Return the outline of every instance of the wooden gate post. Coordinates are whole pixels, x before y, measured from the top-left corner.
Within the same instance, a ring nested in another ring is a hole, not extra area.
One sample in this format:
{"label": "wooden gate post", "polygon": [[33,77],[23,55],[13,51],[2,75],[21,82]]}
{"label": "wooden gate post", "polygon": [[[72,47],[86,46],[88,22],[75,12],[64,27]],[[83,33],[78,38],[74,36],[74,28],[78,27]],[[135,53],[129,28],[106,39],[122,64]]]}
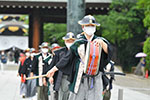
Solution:
{"label": "wooden gate post", "polygon": [[29,47],[33,47],[34,48],[37,50],[39,49],[39,44],[42,42],[41,39],[43,40],[42,37],[43,39],[43,34],[40,32],[44,30],[41,29],[43,28],[42,25],[44,24],[41,24],[41,20],[39,12],[36,10],[29,16]]}

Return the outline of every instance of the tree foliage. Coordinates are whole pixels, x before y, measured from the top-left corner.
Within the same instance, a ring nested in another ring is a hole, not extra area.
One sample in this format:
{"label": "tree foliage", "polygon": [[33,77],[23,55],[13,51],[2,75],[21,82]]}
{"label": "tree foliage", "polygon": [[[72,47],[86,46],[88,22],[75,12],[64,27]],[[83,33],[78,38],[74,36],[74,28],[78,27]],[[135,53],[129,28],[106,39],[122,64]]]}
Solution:
{"label": "tree foliage", "polygon": [[143,10],[137,8],[135,2],[127,2],[119,1],[115,1],[110,5],[111,9],[108,15],[102,15],[96,16],[96,18],[101,25],[102,26],[98,29],[98,33],[102,33],[102,36],[106,38],[116,47],[116,51],[115,51],[117,54],[116,58],[118,58],[116,62],[122,65],[124,70],[129,70],[131,66],[135,66],[136,65],[138,60],[134,58],[134,55],[138,52],[142,50],[142,47],[139,46],[140,42],[144,41],[145,32],[145,28],[143,27],[143,23],[142,21],[144,17],[144,15]]}
{"label": "tree foliage", "polygon": [[[150,30],[150,0],[138,0],[137,5],[137,6],[139,9],[143,9],[145,16],[145,18],[143,20],[144,26],[147,27],[148,27],[148,34]],[[146,60],[146,70],[147,68],[150,72],[150,37],[148,38],[147,39],[144,43],[144,45],[143,49],[144,53],[148,54],[147,55]]]}
{"label": "tree foliage", "polygon": [[150,30],[150,0],[138,0],[137,5],[137,7],[144,10],[145,17],[144,20],[143,18],[144,26],[149,28]]}
{"label": "tree foliage", "polygon": [[144,45],[143,49],[144,53],[148,54],[147,55],[146,60],[146,70],[147,68],[150,72],[150,37],[148,38],[147,39],[144,43]]}
{"label": "tree foliage", "polygon": [[107,14],[109,15],[102,15],[96,16],[96,18],[101,24],[100,30],[101,28],[102,30],[102,36],[107,37],[112,43],[120,45],[120,42],[124,40],[126,40],[134,36],[134,34],[139,34],[143,33],[143,24],[141,23],[141,19],[143,19],[143,11],[141,10],[137,10],[135,3],[127,2],[116,1],[111,4],[111,6],[112,10]]}
{"label": "tree foliage", "polygon": [[57,24],[51,23],[47,23],[45,24],[44,25],[44,41],[46,41],[50,43],[51,44],[55,42],[56,42],[60,45],[63,46],[64,44],[63,40],[62,39],[63,35],[64,37],[66,33],[66,24]]}

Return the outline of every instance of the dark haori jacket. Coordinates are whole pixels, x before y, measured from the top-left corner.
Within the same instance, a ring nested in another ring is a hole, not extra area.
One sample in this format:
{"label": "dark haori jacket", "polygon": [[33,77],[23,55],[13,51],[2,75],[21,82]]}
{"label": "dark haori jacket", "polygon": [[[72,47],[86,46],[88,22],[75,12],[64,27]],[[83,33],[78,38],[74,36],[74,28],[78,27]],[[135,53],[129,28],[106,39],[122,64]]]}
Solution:
{"label": "dark haori jacket", "polygon": [[23,71],[23,67],[25,60],[28,58],[25,57],[24,59],[20,60],[20,63],[18,71],[18,72],[21,77],[21,73],[22,75],[23,73],[22,69]]}
{"label": "dark haori jacket", "polygon": [[22,69],[22,73],[26,75],[26,77],[29,77],[29,75],[31,71],[33,63],[33,59],[32,61],[30,57],[26,59],[23,65]]}
{"label": "dark haori jacket", "polygon": [[[75,42],[70,48],[70,49],[67,53],[56,65],[57,68],[61,71],[66,74],[69,74],[69,78],[68,79],[70,82],[69,88],[71,92],[77,93],[79,88],[79,83],[80,85],[82,75],[84,74],[82,68],[83,70],[84,64],[82,61],[84,55],[85,56],[87,41],[86,37],[84,35],[80,35],[82,36],[77,40]],[[92,39],[92,41],[97,38],[98,38],[102,39],[106,44],[107,42],[108,48],[108,54],[106,54],[103,50],[102,48],[102,50],[99,70],[100,72],[104,72],[104,67],[107,65],[111,58],[112,54],[112,50],[109,42],[105,39],[101,37],[97,37],[95,34]],[[66,66],[67,64],[70,66]],[[68,63],[69,63],[71,64],[69,65]]]}
{"label": "dark haori jacket", "polygon": [[[57,61],[58,63],[60,59],[64,57],[62,56],[65,56],[67,54],[68,50],[68,48],[67,47],[63,47],[59,49],[55,51],[54,50],[54,55],[50,64],[48,67],[43,67],[45,68],[43,74],[45,74],[52,68],[57,64]],[[55,73],[54,76],[54,85],[53,89],[56,91],[58,91],[61,84],[62,76],[63,76],[63,72],[59,71]],[[68,63],[66,66],[70,66]]]}
{"label": "dark haori jacket", "polygon": [[[37,54],[39,55],[34,56],[33,63],[31,70],[31,72],[33,72],[36,76],[41,75],[42,75],[43,72],[46,66],[47,68],[48,66],[47,62],[48,63],[51,61],[52,57],[53,56],[49,53],[47,53],[47,57],[45,59],[42,55],[42,53]],[[37,86],[39,86],[39,79],[37,79]],[[41,68],[41,71],[40,69],[41,72],[39,72],[39,68]]]}
{"label": "dark haori jacket", "polygon": [[20,77],[22,75],[20,74],[24,74],[22,72],[23,68],[23,64],[20,63],[18,71]]}

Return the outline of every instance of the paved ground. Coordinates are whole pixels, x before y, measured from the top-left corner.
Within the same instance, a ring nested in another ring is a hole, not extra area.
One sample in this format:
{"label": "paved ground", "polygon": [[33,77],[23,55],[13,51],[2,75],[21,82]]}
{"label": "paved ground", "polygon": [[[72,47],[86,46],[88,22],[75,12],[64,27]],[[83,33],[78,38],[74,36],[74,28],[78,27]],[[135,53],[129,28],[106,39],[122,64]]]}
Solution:
{"label": "paved ground", "polygon": [[[32,100],[31,98],[23,99],[21,97],[19,94],[20,90],[19,92],[20,86],[20,77],[17,77],[17,72],[18,66],[17,64],[9,63],[11,64],[4,65],[4,71],[1,71],[0,69],[0,100]],[[36,100],[35,98],[34,100]]]}
{"label": "paved ground", "polygon": [[113,88],[112,93],[111,100],[118,100],[118,91],[119,89],[123,89],[123,100],[150,100],[150,95],[148,95],[141,93],[137,91],[134,91],[125,87],[123,87],[116,85],[112,85],[114,86],[114,90]]}
{"label": "paved ground", "polygon": [[[116,81],[114,81],[114,84],[125,87],[129,89],[137,91],[145,94],[150,95],[150,76],[148,79],[141,77],[143,76],[139,76],[132,74],[126,74],[126,76],[125,77],[121,76],[115,76]],[[117,69],[119,68],[114,68],[117,70],[115,71],[120,71],[121,73],[121,71]]]}
{"label": "paved ground", "polygon": [[1,72],[0,75],[0,96],[1,100],[22,100],[20,99],[19,98],[19,77],[17,77],[17,71],[3,71],[5,72]]}
{"label": "paved ground", "polygon": [[116,81],[114,83],[117,85],[125,87],[129,89],[137,91],[141,93],[143,93],[149,95],[150,95],[150,78],[148,79],[133,75],[134,74],[127,74],[126,77],[122,77],[118,76],[116,77]]}
{"label": "paved ground", "polygon": [[[115,76],[115,81],[112,83],[114,83],[113,87],[111,100],[118,100],[118,91],[119,89],[123,89],[123,100],[149,100],[150,96],[150,77],[147,79],[140,77],[142,76],[137,76],[133,74],[126,74],[126,76]],[[115,68],[115,72],[120,72],[122,71],[118,70],[118,68]]]}
{"label": "paved ground", "polygon": [[[150,79],[144,79],[131,74],[126,74],[128,75],[124,77],[122,76],[116,76],[116,81],[114,83],[113,87],[111,100],[118,100],[118,89],[123,89],[123,100],[149,100],[150,96]],[[5,66],[4,71],[0,71],[0,100],[31,100],[31,98],[26,99],[22,99],[19,94],[20,79],[21,78],[17,77],[17,65],[15,64],[7,64],[9,65]]]}

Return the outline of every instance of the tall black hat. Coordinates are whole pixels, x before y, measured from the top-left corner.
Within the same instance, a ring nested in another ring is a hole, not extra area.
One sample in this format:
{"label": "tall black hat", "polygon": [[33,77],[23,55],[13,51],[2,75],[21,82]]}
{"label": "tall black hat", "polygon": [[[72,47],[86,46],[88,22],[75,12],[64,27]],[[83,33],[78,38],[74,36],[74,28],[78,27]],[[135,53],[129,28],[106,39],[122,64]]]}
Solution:
{"label": "tall black hat", "polygon": [[87,25],[91,24],[96,26],[100,26],[101,25],[97,22],[96,22],[95,18],[91,15],[87,15],[81,20],[77,22],[81,25]]}

